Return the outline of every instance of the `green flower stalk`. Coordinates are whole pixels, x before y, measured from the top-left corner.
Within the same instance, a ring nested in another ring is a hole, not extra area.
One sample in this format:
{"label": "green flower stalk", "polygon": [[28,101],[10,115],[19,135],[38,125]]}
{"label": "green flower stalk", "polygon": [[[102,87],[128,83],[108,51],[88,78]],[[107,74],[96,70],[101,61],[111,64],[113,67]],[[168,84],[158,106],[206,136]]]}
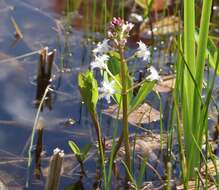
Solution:
{"label": "green flower stalk", "polygon": [[128,102],[127,87],[126,82],[127,74],[125,70],[126,64],[124,57],[124,51],[122,47],[119,47],[119,51],[121,62],[121,70],[122,88],[122,100],[123,118],[123,130],[125,142],[125,154],[126,164],[129,170],[131,169],[130,151],[129,144],[129,135],[128,118]]}
{"label": "green flower stalk", "polygon": [[[125,22],[120,18],[113,18],[112,23],[111,21],[110,29],[108,33],[109,38],[111,38],[114,43],[115,48],[117,49],[119,54],[120,60],[120,73],[122,89],[122,95],[121,93],[122,99],[122,103],[123,123],[123,130],[122,139],[124,136],[125,154],[125,162],[127,167],[130,172],[131,170],[131,160],[129,142],[129,136],[128,115],[128,109],[129,105],[128,101],[127,84],[127,79],[129,78],[127,66],[124,56],[124,48],[126,44],[127,40],[127,38],[129,35],[130,30],[135,26],[131,23]],[[127,174],[127,179],[129,178]]]}

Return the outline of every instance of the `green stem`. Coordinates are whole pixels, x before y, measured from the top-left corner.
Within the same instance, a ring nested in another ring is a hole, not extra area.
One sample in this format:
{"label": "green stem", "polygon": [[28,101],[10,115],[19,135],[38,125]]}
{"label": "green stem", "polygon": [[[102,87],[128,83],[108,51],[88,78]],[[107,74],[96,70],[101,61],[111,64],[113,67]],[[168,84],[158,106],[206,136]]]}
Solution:
{"label": "green stem", "polygon": [[32,150],[34,141],[35,133],[39,118],[40,112],[42,108],[43,104],[48,92],[49,92],[50,88],[51,85],[48,85],[44,92],[43,96],[40,102],[36,115],[34,122],[34,125],[32,130],[31,137],[30,146],[28,152],[28,173],[26,183],[26,187],[30,186],[29,185],[29,171],[32,161]]}
{"label": "green stem", "polygon": [[92,18],[92,32],[94,33],[96,30],[96,0],[93,0],[93,5]]}
{"label": "green stem", "polygon": [[107,73],[108,73],[110,77],[112,77],[113,80],[117,83],[120,88],[122,88],[122,85],[120,83],[110,71],[107,67],[106,69],[105,69]]}
{"label": "green stem", "polygon": [[197,68],[196,75],[195,79],[197,83],[197,88],[194,89],[194,104],[195,106],[193,107],[194,111],[194,113],[197,112],[194,115],[193,124],[193,126],[197,126],[195,136],[200,146],[201,146],[202,134],[203,133],[200,134],[200,131],[202,131],[203,126],[198,125],[200,119],[201,111],[201,105],[202,107],[201,100],[198,98],[196,98],[198,92],[202,93],[203,81],[204,76],[205,56],[206,49],[207,45],[208,37],[209,26],[211,11],[212,0],[204,0],[203,3],[203,9],[202,13],[200,31],[198,44],[197,59]]}
{"label": "green stem", "polygon": [[98,145],[100,156],[101,161],[101,165],[103,173],[104,181],[104,190],[107,189],[107,182],[106,173],[104,161],[105,161],[103,146],[102,138],[102,134],[100,126],[98,119],[98,117],[96,111],[92,112],[91,113],[91,117],[93,121],[95,127],[98,140]]}
{"label": "green stem", "polygon": [[177,137],[179,146],[180,162],[181,162],[180,164],[182,173],[182,177],[184,185],[184,188],[187,189],[187,181],[186,183],[187,179],[186,180],[187,176],[187,166],[185,156],[182,140],[182,138],[181,123],[182,123],[180,119],[180,115],[179,111],[178,102],[176,96],[176,94],[174,94],[174,101],[175,107],[177,118],[177,125],[176,123],[177,129]]}
{"label": "green stem", "polygon": [[106,28],[107,24],[107,0],[104,0],[104,33],[106,36],[107,32],[107,26]]}
{"label": "green stem", "polygon": [[[127,86],[126,81],[127,77],[126,70],[126,64],[124,56],[124,51],[123,47],[119,46],[118,48],[119,50],[121,65],[121,72],[122,90],[122,102],[123,108],[123,129],[125,149],[125,158],[127,167],[131,172],[131,162],[130,157],[129,140],[129,136],[128,119],[128,103]],[[128,178],[129,178],[127,174],[126,174]]]}

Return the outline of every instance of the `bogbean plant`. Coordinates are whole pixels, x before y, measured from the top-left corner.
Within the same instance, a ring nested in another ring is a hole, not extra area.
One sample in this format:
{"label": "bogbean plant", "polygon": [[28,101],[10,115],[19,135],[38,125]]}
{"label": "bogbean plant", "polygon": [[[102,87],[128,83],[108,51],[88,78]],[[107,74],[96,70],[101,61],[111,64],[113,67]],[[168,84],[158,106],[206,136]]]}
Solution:
{"label": "bogbean plant", "polygon": [[[106,171],[104,165],[105,161],[106,161],[104,153],[102,134],[102,130],[98,119],[98,115],[96,110],[97,104],[99,99],[106,98],[107,103],[111,103],[111,100],[117,104],[118,108],[122,113],[122,118],[123,128],[119,140],[116,145],[113,157],[114,159],[122,143],[124,142],[125,150],[125,165],[127,179],[130,179],[129,171],[131,171],[131,159],[129,141],[129,133],[128,118],[130,114],[140,106],[147,96],[152,90],[156,82],[160,80],[158,73],[154,67],[150,66],[148,69],[149,75],[138,84],[134,84],[134,78],[130,76],[129,69],[127,65],[128,60],[135,59],[142,60],[143,62],[148,63],[150,58],[150,52],[147,46],[141,41],[137,42],[139,47],[134,54],[129,57],[125,57],[125,52],[130,31],[131,31],[134,25],[132,23],[126,22],[120,18],[113,18],[110,24],[110,26],[107,34],[109,39],[104,39],[103,42],[99,42],[93,52],[94,58],[90,66],[91,69],[78,75],[78,84],[82,99],[90,113],[96,132],[97,136],[99,153],[100,157],[104,180],[104,189],[106,189]],[[101,82],[97,81],[94,76],[94,70],[100,70],[102,78]],[[133,91],[135,88],[139,88],[137,95],[133,96]],[[102,84],[98,87],[98,82]]]}

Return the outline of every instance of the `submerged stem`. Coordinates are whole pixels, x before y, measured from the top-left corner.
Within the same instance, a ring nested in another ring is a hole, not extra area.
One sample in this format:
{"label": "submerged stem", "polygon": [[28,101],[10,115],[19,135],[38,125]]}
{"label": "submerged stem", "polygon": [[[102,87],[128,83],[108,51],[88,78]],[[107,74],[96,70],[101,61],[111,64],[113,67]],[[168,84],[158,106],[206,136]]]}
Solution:
{"label": "submerged stem", "polygon": [[100,157],[101,163],[101,167],[103,172],[104,182],[104,189],[108,188],[106,187],[107,183],[106,172],[104,162],[105,160],[103,147],[102,136],[102,134],[98,118],[96,111],[94,112],[90,112],[91,116],[92,119],[95,127],[98,141],[98,146]]}

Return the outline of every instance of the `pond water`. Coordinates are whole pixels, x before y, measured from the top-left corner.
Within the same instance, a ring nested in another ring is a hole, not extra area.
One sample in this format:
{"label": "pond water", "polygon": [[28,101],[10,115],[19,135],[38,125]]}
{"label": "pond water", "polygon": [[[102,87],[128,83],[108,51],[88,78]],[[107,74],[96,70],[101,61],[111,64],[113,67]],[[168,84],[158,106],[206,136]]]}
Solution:
{"label": "pond water", "polygon": [[[72,170],[78,165],[68,146],[68,140],[73,140],[80,145],[94,141],[93,135],[88,118],[88,114],[81,109],[80,96],[76,84],[76,73],[87,68],[87,47],[83,31],[79,30],[72,30],[71,35],[68,40],[69,48],[74,51],[66,53],[65,62],[70,71],[64,74],[57,69],[61,62],[60,58],[64,48],[63,31],[59,28],[59,24],[63,9],[59,10],[61,5],[54,1],[35,1],[30,5],[27,1],[0,1],[0,15],[1,19],[0,28],[0,46],[1,48],[0,59],[3,60],[39,50],[47,45],[51,51],[55,47],[57,51],[55,64],[53,70],[54,79],[52,83],[56,92],[51,95],[51,109],[44,107],[40,115],[45,126],[43,130],[43,153],[41,166],[43,174],[47,173],[48,159],[52,154],[54,149],[58,147],[64,151],[67,157],[66,164],[60,186],[64,188],[67,185],[73,182],[78,178],[76,170]],[[27,154],[30,143],[30,137],[37,109],[34,103],[36,98],[37,90],[36,78],[38,69],[39,56],[36,52],[35,55],[30,56],[20,59],[7,62],[1,62],[0,79],[0,84],[1,88],[0,95],[1,102],[0,111],[0,153],[1,157],[0,166],[0,180],[12,189],[23,189],[25,185],[27,177]],[[44,176],[39,180],[35,179],[34,172],[35,163],[33,158],[33,164],[31,168],[30,184],[29,189],[42,189],[45,182]],[[23,40],[16,41],[14,37],[14,28],[11,21],[11,17],[15,18],[24,36]],[[35,147],[33,147],[33,156],[35,153]],[[74,124],[68,121],[72,119]],[[68,64],[67,57],[70,60]],[[93,165],[88,164],[89,167]]]}
{"label": "pond water", "polygon": [[[69,17],[75,17],[71,30],[66,29],[67,16],[65,16],[66,5],[66,1],[52,0],[48,1],[42,0],[36,0],[32,1],[24,0],[0,0],[0,101],[0,190],[1,190],[1,183],[10,189],[24,189],[27,179],[29,179],[29,186],[27,189],[36,190],[44,188],[46,178],[48,171],[48,167],[49,161],[54,149],[58,147],[65,152],[65,157],[63,165],[63,170],[60,182],[60,189],[65,189],[70,185],[75,183],[83,189],[92,189],[91,186],[95,186],[99,181],[96,171],[97,161],[95,143],[96,145],[96,136],[89,117],[89,113],[81,103],[80,94],[77,87],[77,73],[87,69],[92,58],[91,51],[95,45],[91,39],[94,35],[96,39],[102,39],[101,34],[97,33],[94,34],[88,31],[90,19],[78,13]],[[45,47],[49,47],[49,51],[56,49],[55,61],[53,67],[51,88],[54,89],[49,98],[50,104],[44,104],[40,114],[40,119],[44,126],[42,135],[36,132],[35,137],[34,146],[32,150],[33,160],[31,167],[27,168],[28,152],[30,144],[32,131],[37,111],[36,100],[38,86],[37,81],[39,57],[38,51]],[[89,143],[93,144],[89,158],[85,163],[85,168],[87,176],[83,183],[83,188],[80,178],[80,168],[68,145],[68,140],[73,140],[81,147],[85,144]],[[155,64],[163,69],[163,74],[170,74],[171,70],[168,64],[172,64],[174,59],[174,55],[157,52],[155,47]],[[109,138],[112,134],[113,126],[119,126],[119,122],[106,115],[100,115],[104,129],[105,138]],[[41,139],[43,145],[43,149],[41,153],[41,173],[39,180],[35,174],[37,165],[36,151],[39,139]],[[23,33],[23,39],[17,40],[14,34],[15,28],[11,21],[13,17]],[[164,100],[164,110],[167,110],[168,116],[168,93],[164,93],[162,96]],[[159,127],[156,122],[147,125],[147,127],[156,131]],[[153,103],[154,108],[159,110],[159,102],[156,98]],[[130,131],[133,132],[137,129],[131,125]],[[164,44],[162,41],[157,45],[164,48]],[[21,58],[11,59],[21,55],[27,55]],[[166,64],[159,65],[160,60]],[[98,109],[104,109],[104,104]]]}

